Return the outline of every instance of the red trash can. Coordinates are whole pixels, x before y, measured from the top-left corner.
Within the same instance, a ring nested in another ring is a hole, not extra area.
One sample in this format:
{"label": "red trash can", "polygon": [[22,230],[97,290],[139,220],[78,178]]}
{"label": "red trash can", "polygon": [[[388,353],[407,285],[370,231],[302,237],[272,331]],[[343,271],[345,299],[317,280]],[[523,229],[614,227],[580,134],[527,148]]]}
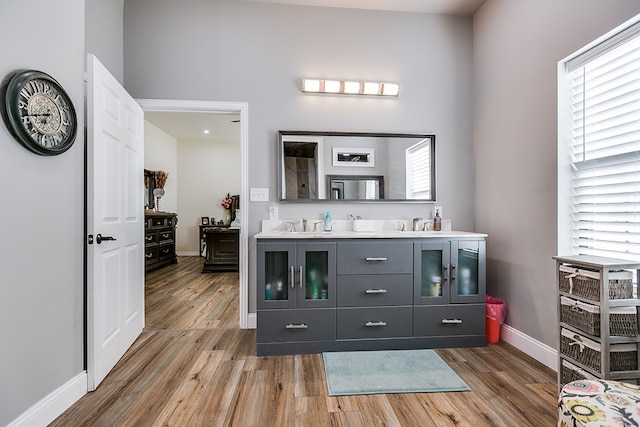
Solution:
{"label": "red trash can", "polygon": [[487,295],[486,298],[486,339],[488,343],[499,343],[501,326],[503,324],[506,317],[506,303],[500,299]]}

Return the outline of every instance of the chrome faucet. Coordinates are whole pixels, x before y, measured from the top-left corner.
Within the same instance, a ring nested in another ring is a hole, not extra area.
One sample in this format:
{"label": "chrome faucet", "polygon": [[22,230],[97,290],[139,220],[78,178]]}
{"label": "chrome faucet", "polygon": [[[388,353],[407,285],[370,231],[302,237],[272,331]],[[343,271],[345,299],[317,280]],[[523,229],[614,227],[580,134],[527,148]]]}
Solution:
{"label": "chrome faucet", "polygon": [[285,222],[289,225],[290,229],[289,231],[291,232],[295,232],[296,230],[296,226],[298,222],[299,221],[287,221]]}
{"label": "chrome faucet", "polygon": [[420,231],[420,222],[423,221],[423,218],[414,218],[413,221],[413,231]]}

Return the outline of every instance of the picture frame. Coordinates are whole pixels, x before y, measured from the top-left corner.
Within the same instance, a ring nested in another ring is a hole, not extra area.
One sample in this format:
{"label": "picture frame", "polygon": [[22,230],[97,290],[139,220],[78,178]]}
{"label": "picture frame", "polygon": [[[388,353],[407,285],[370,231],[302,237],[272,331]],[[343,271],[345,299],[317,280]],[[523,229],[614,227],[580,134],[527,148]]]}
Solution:
{"label": "picture frame", "polygon": [[201,225],[209,225],[209,217],[201,217]]}
{"label": "picture frame", "polygon": [[374,148],[358,148],[332,147],[332,165],[339,167],[375,167],[375,152]]}

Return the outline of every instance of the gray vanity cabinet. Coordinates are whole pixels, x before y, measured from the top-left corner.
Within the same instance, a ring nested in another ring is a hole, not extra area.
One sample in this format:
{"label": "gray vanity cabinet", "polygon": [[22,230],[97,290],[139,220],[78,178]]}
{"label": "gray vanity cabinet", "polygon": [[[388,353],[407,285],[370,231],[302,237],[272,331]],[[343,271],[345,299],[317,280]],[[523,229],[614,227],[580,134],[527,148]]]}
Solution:
{"label": "gray vanity cabinet", "polygon": [[408,238],[336,238],[307,239],[259,238],[257,245],[257,355],[313,353],[337,351],[485,346],[485,236],[462,232],[465,238],[450,237]]}
{"label": "gray vanity cabinet", "polygon": [[337,296],[337,339],[360,339],[412,337],[412,277],[413,263],[412,259],[413,245],[410,240],[357,240],[355,241],[338,241],[337,246],[338,261],[337,270],[338,279]]}
{"label": "gray vanity cabinet", "polygon": [[414,247],[414,306],[413,328],[415,336],[451,336],[468,337],[470,345],[485,341],[486,252],[486,241],[482,240],[435,240],[427,242],[415,242]]}
{"label": "gray vanity cabinet", "polygon": [[330,242],[261,242],[257,244],[258,264],[258,280],[257,319],[259,326],[257,332],[258,354],[265,352],[272,354],[269,350],[263,350],[263,346],[279,348],[282,343],[297,343],[306,346],[313,342],[320,349],[324,342],[331,342],[335,340],[336,243]]}
{"label": "gray vanity cabinet", "polygon": [[272,242],[258,244],[258,293],[262,297],[258,299],[258,308],[269,309],[310,308],[328,308],[335,307],[336,269],[336,244],[332,242]]}
{"label": "gray vanity cabinet", "polygon": [[486,279],[486,242],[482,240],[435,240],[415,243],[414,248],[413,272],[414,276],[414,302],[418,305],[425,305],[459,303],[485,303]]}

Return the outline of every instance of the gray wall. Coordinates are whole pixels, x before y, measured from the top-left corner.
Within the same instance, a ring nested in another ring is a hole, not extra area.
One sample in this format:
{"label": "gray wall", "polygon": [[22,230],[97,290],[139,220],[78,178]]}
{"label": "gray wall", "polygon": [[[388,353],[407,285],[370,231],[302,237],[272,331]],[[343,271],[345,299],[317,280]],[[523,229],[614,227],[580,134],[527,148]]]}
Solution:
{"label": "gray wall", "polygon": [[21,146],[11,135],[4,124],[0,125],[0,181],[2,185],[0,221],[4,225],[0,249],[0,425],[6,425],[28,409],[32,405],[83,371],[83,299],[83,233],[84,211],[83,185],[84,63],[84,0],[25,0],[3,2],[0,11],[0,79],[14,70],[22,68],[42,70],[57,79],[70,95],[79,118],[79,131],[74,145],[60,156],[46,157],[33,154]]}
{"label": "gray wall", "polygon": [[556,72],[557,62],[640,12],[640,3],[636,0],[489,0],[474,17],[474,105],[475,199],[476,229],[488,233],[488,292],[505,300],[509,306],[506,324],[556,349],[557,343],[557,318],[554,262],[551,257],[556,255],[557,210],[556,135]]}
{"label": "gray wall", "polygon": [[[474,202],[473,171],[471,136],[472,18],[293,6],[219,0],[127,0],[124,6],[124,79],[127,90],[136,98],[157,98],[249,102],[249,186],[269,187],[271,202],[277,199],[276,137],[280,129],[435,133],[438,145],[439,201],[457,229],[472,230]],[[334,219],[345,219],[350,211],[367,218],[396,218],[429,217],[432,205],[364,204],[360,205],[282,204],[279,210],[280,218],[319,218],[328,209]],[[396,99],[302,95],[298,87],[303,76],[400,82],[400,96]],[[268,218],[268,203],[250,203],[249,235],[259,232],[259,220]],[[250,251],[250,312],[255,310],[255,260]]]}
{"label": "gray wall", "polygon": [[85,22],[85,34],[86,52],[95,55],[100,61],[121,84],[123,83],[123,56],[122,52],[123,44],[123,10],[124,0],[90,0],[86,1]]}

